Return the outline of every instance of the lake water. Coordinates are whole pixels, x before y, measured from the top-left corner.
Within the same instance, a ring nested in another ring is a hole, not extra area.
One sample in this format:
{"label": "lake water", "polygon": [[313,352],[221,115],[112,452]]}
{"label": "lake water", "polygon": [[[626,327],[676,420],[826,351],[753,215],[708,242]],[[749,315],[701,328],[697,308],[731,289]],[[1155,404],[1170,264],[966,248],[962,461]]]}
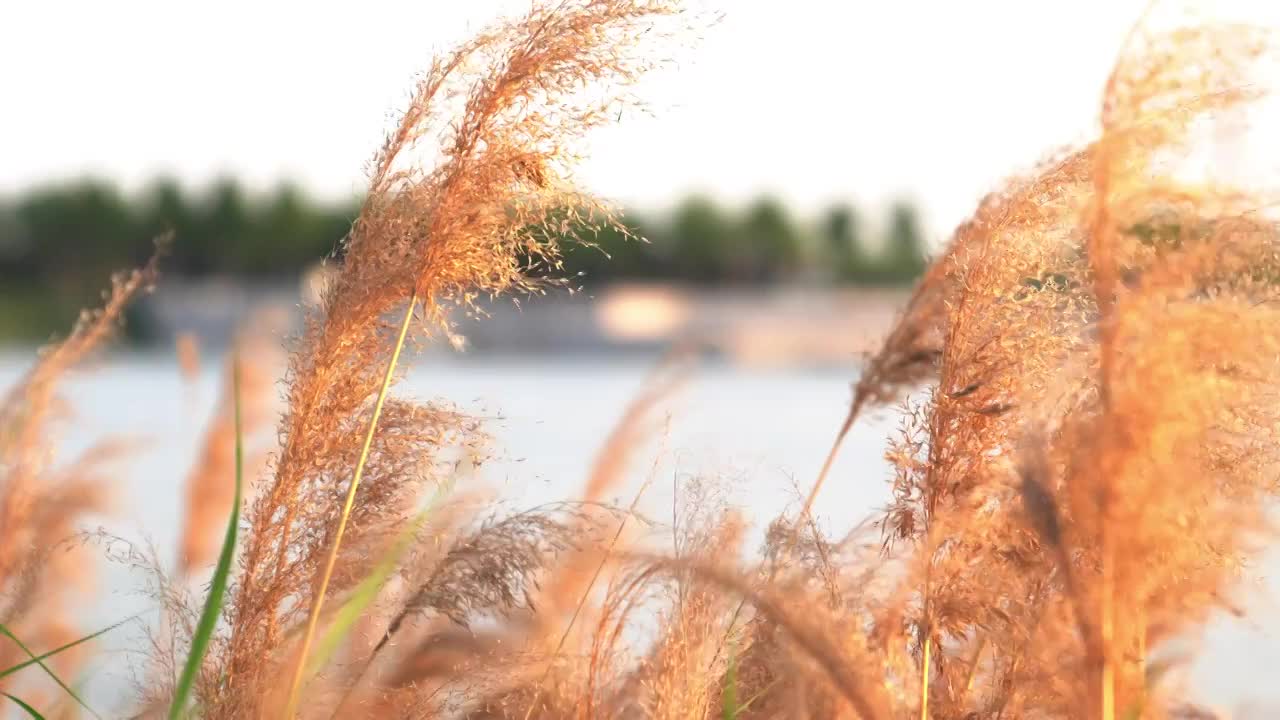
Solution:
{"label": "lake water", "polygon": [[[733,502],[756,523],[765,523],[794,502],[796,484],[805,489],[816,474],[847,408],[852,371],[758,371],[713,364],[696,369],[689,382],[663,406],[671,418],[664,440],[651,442],[632,468],[630,485],[618,489],[616,501],[625,504],[659,456],[657,480],[646,495],[645,509],[657,517],[669,517],[674,485],[690,476],[713,475],[727,482]],[[654,363],[642,358],[465,358],[417,364],[397,392],[421,399],[443,398],[487,418],[496,458],[481,469],[481,478],[513,508],[578,496],[594,454],[627,404],[643,386]],[[220,363],[210,358],[195,381],[184,380],[173,357],[158,355],[116,356],[68,380],[64,388],[76,414],[60,450],[66,457],[97,439],[119,435],[139,440],[138,449],[121,469],[117,510],[100,524],[127,538],[151,542],[158,548],[174,548],[182,507],[182,484],[219,392]],[[1244,710],[1246,701],[1280,700],[1280,688],[1270,685],[1271,669],[1280,666],[1280,584],[1260,578],[1250,622],[1216,622],[1197,662],[1185,675],[1196,697],[1218,708]],[[889,412],[861,421],[848,440],[816,507],[821,522],[832,531],[846,530],[886,502],[888,471],[881,454],[897,420]],[[90,687],[101,708],[122,695],[140,635],[133,631],[106,639]],[[143,579],[118,566],[101,572],[102,599],[85,613],[85,627],[99,625],[148,607],[136,592]],[[7,387],[25,369],[28,354],[0,354],[0,387]],[[1255,708],[1238,716],[1280,716]],[[1267,561],[1263,569],[1280,569],[1280,563]]]}

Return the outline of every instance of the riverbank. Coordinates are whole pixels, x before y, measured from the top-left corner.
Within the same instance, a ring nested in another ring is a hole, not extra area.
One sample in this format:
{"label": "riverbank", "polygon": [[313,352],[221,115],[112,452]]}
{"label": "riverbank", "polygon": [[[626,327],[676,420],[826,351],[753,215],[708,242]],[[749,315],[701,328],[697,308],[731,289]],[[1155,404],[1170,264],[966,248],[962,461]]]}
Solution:
{"label": "riverbank", "polygon": [[[707,289],[655,284],[618,284],[590,293],[557,292],[518,300],[500,299],[482,304],[478,315],[455,315],[455,343],[437,343],[426,352],[451,353],[458,347],[482,355],[546,355],[653,353],[676,344],[688,345],[742,365],[782,367],[847,365],[876,346],[907,297],[906,289],[821,289],[798,287]],[[154,344],[172,344],[182,335],[193,336],[202,347],[224,348],[240,325],[253,315],[272,315],[281,328],[298,328],[305,306],[318,296],[313,282],[302,290],[279,285],[249,285],[220,281],[210,282],[162,285],[138,304],[136,315]]]}

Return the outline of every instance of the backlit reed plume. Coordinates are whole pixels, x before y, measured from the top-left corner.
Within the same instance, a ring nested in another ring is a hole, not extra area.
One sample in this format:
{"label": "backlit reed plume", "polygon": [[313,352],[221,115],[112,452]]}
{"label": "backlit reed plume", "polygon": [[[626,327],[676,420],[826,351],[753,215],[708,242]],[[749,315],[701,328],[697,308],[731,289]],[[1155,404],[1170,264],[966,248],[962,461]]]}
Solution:
{"label": "backlit reed plume", "polygon": [[[759,566],[738,571],[733,513],[695,496],[700,518],[682,529],[674,559],[634,552],[632,563],[608,576],[604,602],[577,620],[590,629],[588,654],[571,649],[533,691],[513,680],[529,673],[501,644],[502,634],[452,646],[455,678],[484,666],[484,680],[449,685],[470,717],[669,717],[1048,718],[1180,717],[1190,712],[1175,688],[1156,681],[1172,640],[1195,635],[1216,607],[1227,607],[1244,561],[1264,528],[1259,510],[1274,491],[1275,358],[1280,355],[1272,309],[1277,262],[1269,188],[1183,177],[1185,155],[1199,146],[1198,124],[1260,98],[1237,90],[1245,65],[1266,56],[1269,38],[1245,28],[1200,23],[1161,28],[1155,13],[1144,20],[1121,59],[1107,95],[1102,138],[1082,148],[1061,152],[985,199],[923,279],[900,322],[860,379],[850,417],[927,383],[929,391],[908,401],[900,436],[890,446],[892,502],[878,522],[881,538],[826,539],[809,516],[814,492],[797,518],[781,518],[770,529]],[[1125,104],[1143,106],[1125,121]]]}
{"label": "backlit reed plume", "polygon": [[1245,86],[1246,66],[1275,59],[1271,37],[1251,27],[1187,22],[1172,6],[1158,6],[1135,31],[1107,87],[1101,140],[1046,164],[1034,177],[1015,182],[956,235],[949,258],[962,248],[957,291],[948,299],[936,386],[890,456],[898,469],[894,504],[885,518],[886,541],[910,553],[916,596],[909,609],[922,688],[919,708],[930,717],[962,717],[968,712],[1051,717],[1155,715],[1172,706],[1146,678],[1165,641],[1195,630],[1229,595],[1246,552],[1254,547],[1263,497],[1273,492],[1275,405],[1276,335],[1272,308],[1277,231],[1264,210],[1275,202],[1271,188],[1222,183],[1195,171],[1205,126],[1262,97]]}
{"label": "backlit reed plume", "polygon": [[[91,585],[92,555],[75,539],[87,515],[104,510],[109,494],[109,463],[123,448],[119,443],[103,442],[91,447],[69,463],[54,457],[56,439],[70,413],[58,393],[59,383],[113,336],[131,299],[148,290],[156,277],[156,258],[144,268],[115,276],[101,309],[83,311],[68,337],[41,350],[35,365],[0,399],[0,539],[0,622],[28,647],[40,653],[74,640],[86,632],[76,619]],[[50,684],[49,694],[34,694],[27,683],[39,670],[5,680],[5,691],[22,693],[29,701],[41,703],[60,697],[63,692]],[[0,667],[10,667],[29,657],[13,640],[0,640]],[[83,658],[84,645],[49,661],[60,674],[69,673]]]}
{"label": "backlit reed plume", "polygon": [[511,290],[534,290],[541,284],[524,273],[530,266],[557,264],[558,251],[549,237],[579,222],[612,223],[612,209],[575,188],[570,175],[577,141],[587,130],[617,118],[622,89],[654,63],[636,50],[637,39],[661,37],[652,27],[678,10],[673,3],[630,0],[585,0],[537,5],[524,17],[495,25],[436,62],[424,73],[402,118],[372,162],[368,198],[343,245],[320,309],[311,315],[291,357],[280,457],[248,516],[248,530],[229,613],[230,633],[215,651],[198,694],[209,717],[242,717],[263,711],[264,683],[278,685],[280,674],[301,674],[310,637],[325,612],[324,597],[342,594],[359,576],[340,568],[360,568],[373,532],[408,514],[425,485],[445,471],[435,460],[441,449],[467,441],[469,422],[449,410],[393,399],[386,402],[374,433],[370,406],[395,375],[387,369],[399,346],[393,328],[410,328],[409,316],[390,326],[387,315],[419,309],[428,326],[448,333],[450,309],[468,309],[476,298]]}
{"label": "backlit reed plume", "polygon": [[[446,518],[432,524],[436,538],[422,545],[398,575],[404,590],[388,603],[397,610],[386,619],[368,624],[380,628],[376,645],[352,657],[349,667],[358,668],[354,681],[334,676],[329,684],[344,688],[335,712],[389,713],[452,707],[486,708],[532,718],[544,704],[572,696],[569,685],[580,685],[578,637],[588,637],[599,578],[618,562],[625,532],[641,524],[631,521],[648,480],[624,512],[599,504],[605,491],[625,480],[630,459],[652,430],[654,409],[679,379],[678,368],[665,365],[623,414],[592,466],[581,501],[568,505],[544,507],[489,522],[469,533]],[[446,538],[453,538],[449,551],[441,556],[439,548]],[[467,628],[470,640],[459,636],[459,628]],[[476,620],[485,626],[477,638]]]}
{"label": "backlit reed plume", "polygon": [[[830,457],[799,512],[775,519],[753,560],[742,561],[747,528],[712,477],[685,484],[668,526],[635,541],[621,530],[632,514],[604,507],[667,385],[640,395],[601,454],[580,502],[502,513],[479,510],[476,495],[448,495],[457,446],[480,454],[477,422],[445,407],[386,398],[401,341],[417,309],[429,330],[449,335],[449,318],[486,294],[540,288],[526,270],[557,263],[550,236],[576,218],[609,222],[609,211],[570,184],[570,141],[615,113],[605,99],[649,65],[629,41],[676,9],[663,3],[582,0],[535,8],[529,16],[493,27],[431,67],[373,165],[371,193],[338,257],[322,303],[293,350],[279,456],[248,517],[240,571],[224,629],[197,687],[202,717],[232,718],[299,713],[308,717],[539,718],[828,718],[952,720],[1202,717],[1162,675],[1176,641],[1194,639],[1217,609],[1233,607],[1246,560],[1267,536],[1266,510],[1275,499],[1280,358],[1280,241],[1272,176],[1219,165],[1206,146],[1257,140],[1244,130],[1267,99],[1258,68],[1280,68],[1273,37],[1248,25],[1192,18],[1176,3],[1154,5],[1128,40],[1105,92],[1098,138],[1059,153],[985,198],[923,277],[905,311],[858,382],[841,438],[865,409],[906,398],[899,435],[889,444],[889,505],[844,537],[827,537],[812,512]],[[308,659],[309,638],[339,624],[370,578],[378,582],[355,637]],[[22,428],[30,412],[5,403],[4,428]],[[20,555],[0,566],[5,584],[30,562]],[[5,497],[5,519],[34,511]],[[432,484],[441,487],[439,504],[423,504]]]}

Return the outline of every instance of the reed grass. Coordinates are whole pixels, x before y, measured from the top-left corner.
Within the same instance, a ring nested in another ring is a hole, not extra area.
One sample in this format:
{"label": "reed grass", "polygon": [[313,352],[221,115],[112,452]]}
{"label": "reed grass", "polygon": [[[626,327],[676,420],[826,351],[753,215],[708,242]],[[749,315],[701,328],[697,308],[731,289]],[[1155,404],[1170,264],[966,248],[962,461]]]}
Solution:
{"label": "reed grass", "polygon": [[[867,360],[832,448],[795,511],[773,520],[758,551],[743,560],[746,523],[713,475],[683,484],[667,525],[645,532],[638,502],[612,509],[602,499],[625,483],[673,380],[660,374],[625,412],[585,480],[582,501],[511,512],[489,504],[476,484],[453,491],[464,458],[484,458],[482,423],[447,406],[402,399],[393,390],[417,343],[452,335],[451,317],[487,295],[544,291],[560,256],[544,230],[575,214],[611,223],[611,209],[573,184],[574,142],[614,116],[619,91],[654,64],[648,42],[687,22],[674,2],[565,0],[487,29],[430,67],[372,165],[369,197],[333,262],[332,279],[292,349],[277,456],[253,483],[237,450],[234,499],[211,589],[198,612],[166,594],[176,641],[157,645],[158,672],[138,716],[164,714],[148,697],[163,695],[171,717],[359,717],[579,719],[831,718],[953,720],[1204,717],[1164,674],[1173,645],[1195,639],[1214,616],[1234,611],[1248,561],[1272,538],[1268,512],[1277,494],[1280,352],[1280,221],[1269,213],[1280,193],[1246,174],[1229,181],[1195,174],[1205,125],[1244,113],[1266,95],[1248,81],[1253,64],[1280,58],[1269,32],[1188,17],[1158,2],[1136,26],[1105,90],[1098,138],[1053,156],[983,200],[930,265],[882,348]],[[36,718],[35,686],[10,684],[20,669],[83,645],[51,641],[57,618],[34,613],[67,570],[43,563],[35,543],[53,544],[98,498],[42,463],[54,382],[104,337],[130,295],[148,282],[151,270],[121,279],[103,314],[89,316],[0,405],[4,474],[0,505],[0,623],[27,646],[58,649],[0,658],[5,696]],[[842,442],[865,412],[898,404],[900,427],[888,446],[887,507],[843,536],[823,533],[815,516]],[[241,484],[257,488],[241,523]]]}
{"label": "reed grass", "polygon": [[408,304],[387,367],[382,385],[377,395],[361,452],[351,479],[330,551],[326,558],[323,572],[311,608],[297,660],[284,717],[292,718],[296,713],[311,644],[315,633],[321,608],[336,564],[344,533],[355,501],[355,497],[367,463],[380,416],[387,396],[418,300],[415,292]]}
{"label": "reed grass", "polygon": [[[76,628],[75,608],[93,596],[91,577],[92,555],[75,537],[86,517],[106,509],[112,464],[128,448],[118,440],[101,440],[70,461],[58,462],[54,453],[58,435],[69,418],[58,383],[89,360],[112,338],[132,297],[148,290],[157,272],[158,253],[142,269],[114,277],[100,309],[83,311],[68,337],[43,349],[29,371],[0,398],[0,537],[0,618],[6,640],[0,647],[3,688],[15,704],[21,696],[30,708],[42,704],[47,697],[69,697],[82,706],[81,697],[60,679],[78,670],[92,641],[103,633],[84,634]],[[30,664],[41,666],[53,686],[18,671]],[[156,245],[162,250],[168,239],[160,237]]]}

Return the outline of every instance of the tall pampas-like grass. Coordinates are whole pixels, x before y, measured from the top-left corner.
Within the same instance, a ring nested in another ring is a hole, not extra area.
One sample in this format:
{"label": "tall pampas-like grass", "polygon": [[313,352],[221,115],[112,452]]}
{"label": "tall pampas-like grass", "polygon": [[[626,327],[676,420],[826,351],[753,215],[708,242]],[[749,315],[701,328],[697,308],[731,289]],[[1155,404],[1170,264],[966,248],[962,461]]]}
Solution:
{"label": "tall pampas-like grass", "polygon": [[[1277,231],[1274,187],[1202,169],[1205,128],[1239,120],[1265,97],[1248,73],[1277,54],[1272,36],[1247,26],[1190,19],[1159,3],[1137,26],[1106,89],[1098,138],[1052,156],[985,198],[933,262],[881,349],[865,366],[838,439],[868,410],[904,400],[901,429],[885,453],[892,467],[887,508],[845,537],[826,537],[812,515],[839,439],[797,514],[776,518],[753,560],[742,561],[743,519],[710,491],[688,491],[670,526],[671,553],[656,553],[641,529],[623,539],[632,514],[597,505],[619,480],[665,386],[638,398],[596,464],[580,504],[486,514],[479,499],[445,496],[421,526],[423,492],[454,473],[450,448],[478,443],[478,424],[443,405],[420,405],[389,395],[398,354],[420,326],[449,337],[449,318],[486,294],[540,290],[558,253],[543,231],[580,218],[609,222],[609,210],[570,184],[568,140],[610,118],[599,98],[580,94],[595,81],[629,81],[648,63],[630,54],[627,32],[667,18],[671,6],[586,0],[561,4],[489,30],[433,66],[373,164],[370,197],[340,252],[322,303],[294,348],[279,455],[250,513],[240,571],[222,636],[196,686],[203,716],[558,718],[918,718],[926,719],[1189,717],[1195,713],[1162,677],[1175,642],[1194,638],[1217,609],[1230,608],[1248,557],[1269,535],[1264,510],[1275,497],[1276,357]],[[315,653],[310,639],[340,625],[352,608],[367,607],[360,639]]]}
{"label": "tall pampas-like grass", "polygon": [[[583,0],[536,5],[526,16],[495,25],[433,64],[419,81],[403,117],[373,160],[368,197],[335,261],[339,266],[292,353],[280,450],[274,472],[250,510],[240,572],[229,607],[230,633],[216,649],[199,695],[209,717],[239,717],[263,712],[264,689],[285,669],[296,677],[288,706],[296,706],[306,680],[302,673],[311,640],[326,611],[325,599],[351,586],[335,568],[356,564],[371,531],[406,514],[424,486],[446,470],[431,460],[441,449],[467,440],[471,422],[444,408],[385,398],[396,376],[394,359],[412,328],[415,309],[428,327],[448,335],[450,310],[467,311],[477,298],[512,290],[535,291],[544,282],[526,274],[527,268],[557,264],[558,250],[548,237],[581,221],[612,224],[613,210],[575,187],[571,174],[577,140],[587,131],[616,117],[623,90],[653,63],[635,49],[639,39],[656,40],[678,8],[674,3],[631,0]],[[388,315],[398,311],[403,319],[388,326]]]}
{"label": "tall pampas-like grass", "polygon": [[1191,20],[1173,5],[1157,5],[1136,29],[1107,87],[1099,141],[1056,159],[985,204],[973,223],[961,228],[942,262],[953,262],[958,284],[946,304],[936,386],[891,457],[898,469],[893,503],[882,524],[888,540],[907,543],[916,595],[908,614],[917,632],[923,706],[936,718],[976,711],[1025,716],[1109,718],[1165,712],[1148,671],[1168,640],[1193,632],[1227,598],[1248,552],[1257,547],[1265,498],[1273,497],[1275,332],[1271,316],[1277,231],[1267,209],[1275,203],[1273,188],[1218,181],[1196,171],[1205,126],[1221,122],[1265,96],[1247,81],[1247,67],[1275,63],[1274,37],[1255,28]]}
{"label": "tall pampas-like grass", "polygon": [[[247,517],[239,569],[221,632],[195,681],[200,717],[626,718],[814,718],[958,720],[1206,717],[1164,678],[1177,644],[1195,638],[1219,609],[1232,609],[1250,555],[1272,536],[1267,514],[1277,494],[1280,227],[1271,180],[1205,162],[1206,137],[1229,138],[1268,97],[1253,72],[1280,59],[1274,36],[1249,25],[1192,18],[1176,3],[1154,5],[1135,29],[1105,90],[1098,138],[1054,155],[985,198],[931,265],[881,349],[864,367],[839,438],[869,409],[902,402],[900,431],[889,445],[888,506],[844,536],[827,536],[813,514],[839,440],[799,510],[774,519],[755,553],[745,552],[746,524],[713,475],[686,483],[666,526],[634,522],[649,476],[626,511],[600,502],[621,483],[675,378],[662,376],[627,409],[588,476],[581,501],[499,513],[474,486],[452,492],[483,449],[480,423],[442,404],[423,405],[391,395],[399,357],[427,334],[451,335],[450,318],[487,294],[540,291],[558,256],[546,230],[613,216],[571,183],[572,140],[613,116],[607,99],[650,64],[631,41],[674,18],[675,5],[608,0],[569,0],[491,28],[432,66],[372,166],[370,197],[342,246],[321,302],[293,347],[278,450]],[[50,537],[39,511],[80,506],[46,493],[41,432],[24,423],[48,417],[50,381],[89,347],[115,300],[3,404],[6,542],[0,549],[3,619],[35,622],[32,543]],[[160,663],[150,706],[161,707],[176,662]]]}
{"label": "tall pampas-like grass", "polygon": [[[0,400],[0,550],[0,623],[6,630],[0,649],[0,668],[10,668],[28,660],[31,647],[39,651],[75,644],[49,661],[64,676],[84,660],[86,647],[74,642],[83,631],[74,617],[91,590],[91,555],[77,538],[88,515],[108,509],[110,465],[125,447],[116,441],[98,443],[70,462],[59,462],[55,455],[55,438],[69,416],[59,392],[59,383],[110,340],[118,328],[130,301],[150,288],[156,276],[158,254],[145,267],[115,276],[101,308],[82,312],[68,337],[43,349],[34,365]],[[4,680],[4,692],[24,694],[32,702],[43,702],[29,692],[31,675]],[[82,704],[72,691],[50,686],[56,695],[41,694],[38,698],[51,699],[67,694]],[[57,683],[63,683],[52,670],[46,671]]]}

